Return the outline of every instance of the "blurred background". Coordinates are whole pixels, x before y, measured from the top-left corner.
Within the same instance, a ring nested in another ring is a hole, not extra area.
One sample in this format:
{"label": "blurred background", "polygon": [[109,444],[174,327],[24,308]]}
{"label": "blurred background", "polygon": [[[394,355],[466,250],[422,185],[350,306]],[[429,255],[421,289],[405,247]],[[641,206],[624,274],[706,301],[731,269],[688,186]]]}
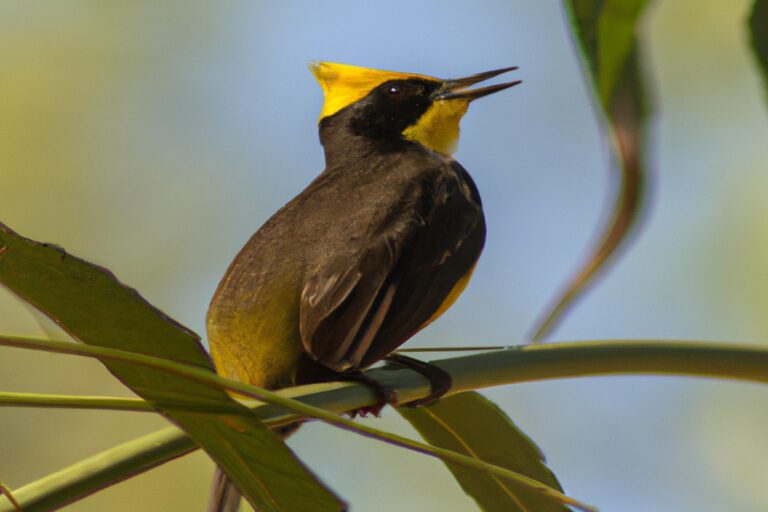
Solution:
{"label": "blurred background", "polygon": [[[227,264],[253,231],[324,168],[315,125],[323,98],[305,64],[316,59],[451,77],[517,64],[524,85],[475,103],[465,119],[458,159],[473,175],[483,196],[489,227],[488,243],[472,283],[457,304],[438,322],[409,342],[409,346],[518,343],[589,246],[610,196],[606,155],[558,0],[385,2],[184,2],[4,1],[0,4],[0,220],[27,237],[60,244],[74,254],[106,266],[172,316],[203,334],[206,305]],[[555,332],[556,340],[640,337],[702,339],[762,343],[768,340],[768,172],[768,109],[743,28],[750,1],[679,0],[657,2],[644,18],[645,54],[659,110],[652,122],[653,201],[643,230],[623,257]],[[487,391],[541,447],[568,493],[608,511],[751,511],[768,509],[768,389],[762,386],[688,378],[612,377],[576,379],[510,386]],[[289,441],[302,458],[359,511],[475,510],[439,462],[313,423]],[[0,481],[14,488],[103,449],[164,426],[164,421],[148,414],[14,409],[0,409]],[[213,465],[197,452],[68,507],[71,511],[204,510]],[[125,395],[126,391],[95,362],[0,347],[0,390]],[[0,333],[44,335],[35,317],[8,293],[0,289]],[[387,410],[376,426],[416,436],[395,413]]]}

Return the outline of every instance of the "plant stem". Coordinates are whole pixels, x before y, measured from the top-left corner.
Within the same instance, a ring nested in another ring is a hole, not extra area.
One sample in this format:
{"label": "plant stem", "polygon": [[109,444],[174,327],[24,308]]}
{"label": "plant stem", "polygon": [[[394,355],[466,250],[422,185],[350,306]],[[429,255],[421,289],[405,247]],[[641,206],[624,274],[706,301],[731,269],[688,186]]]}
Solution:
{"label": "plant stem", "polygon": [[[630,374],[656,374],[713,377],[768,383],[768,349],[755,345],[667,340],[634,340],[630,341],[598,341],[521,346],[505,350],[440,360],[432,362],[450,373],[454,382],[451,394],[468,390],[513,383],[580,376]],[[194,450],[195,446],[179,429],[171,427],[110,449],[30,484],[14,490],[14,494],[27,512],[46,510],[45,504],[73,501],[114,482],[125,479]],[[376,398],[368,387],[349,383],[325,383],[293,388],[276,393],[333,412],[341,412],[375,404]],[[397,391],[401,403],[428,396],[429,383],[415,372],[405,369],[378,369],[368,372],[370,376]],[[255,410],[269,425],[287,423],[297,418],[281,408],[269,405],[258,405]],[[0,512],[12,512],[6,501],[0,500]]]}
{"label": "plant stem", "polygon": [[0,392],[0,407],[14,406],[19,407],[56,408],[89,409],[146,412],[157,412],[157,410],[142,399],[114,397],[81,396],[49,394],[4,392]]}
{"label": "plant stem", "polygon": [[[69,395],[5,392],[0,392],[0,407],[60,408],[67,409],[79,409],[104,410],[159,413],[157,408],[141,398],[111,397]],[[216,413],[230,413],[234,412],[229,408],[217,407],[205,404],[179,401],[175,403],[164,402],[163,407],[172,407],[179,410]],[[243,401],[245,405],[254,405],[254,400]]]}

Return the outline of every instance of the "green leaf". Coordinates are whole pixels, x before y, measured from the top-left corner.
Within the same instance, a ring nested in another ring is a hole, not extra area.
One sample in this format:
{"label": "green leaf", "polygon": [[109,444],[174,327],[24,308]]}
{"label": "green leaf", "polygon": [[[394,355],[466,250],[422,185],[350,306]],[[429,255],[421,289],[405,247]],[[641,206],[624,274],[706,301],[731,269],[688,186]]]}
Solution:
{"label": "green leaf", "polygon": [[647,0],[566,0],[566,5],[571,4],[571,27],[578,39],[582,53],[587,63],[601,105],[608,110],[613,93],[616,88],[620,75],[626,67],[630,56],[636,46],[636,25]]}
{"label": "green leaf", "polygon": [[[0,283],[50,317],[73,337],[86,344],[119,349],[161,357],[192,365],[213,372],[212,364],[196,335],[147,303],[136,291],[122,284],[107,270],[70,255],[58,247],[25,239],[0,223]],[[103,363],[120,380],[181,428],[221,466],[253,505],[264,511],[335,511],[343,509],[341,502],[311,474],[281,440],[260,422],[252,412],[232,399],[222,390],[158,370],[115,361]],[[217,413],[179,410],[163,406],[179,401],[197,403],[233,413]]]}
{"label": "green leaf", "polygon": [[767,96],[768,94],[768,0],[755,0],[752,11],[748,21],[752,46],[763,76]]}
{"label": "green leaf", "polygon": [[648,0],[564,0],[570,16],[570,25],[587,70],[600,109],[605,115],[604,130],[614,154],[611,164],[618,186],[608,223],[604,226],[588,256],[545,312],[534,328],[533,341],[540,341],[549,335],[568,310],[588,288],[627,242],[639,223],[645,199],[646,171],[642,163],[644,122],[647,110],[638,53],[636,28]]}
{"label": "green leaf", "polygon": [[[557,479],[544,463],[544,456],[536,446],[495,404],[476,392],[466,392],[442,399],[429,406],[411,409],[399,407],[398,412],[417,429],[426,441],[433,445],[461,453],[503,467],[534,479],[552,488],[562,491]],[[490,512],[563,512],[571,509],[552,498],[511,480],[502,480],[494,475],[447,462],[448,467],[467,494],[474,498],[483,511]]]}

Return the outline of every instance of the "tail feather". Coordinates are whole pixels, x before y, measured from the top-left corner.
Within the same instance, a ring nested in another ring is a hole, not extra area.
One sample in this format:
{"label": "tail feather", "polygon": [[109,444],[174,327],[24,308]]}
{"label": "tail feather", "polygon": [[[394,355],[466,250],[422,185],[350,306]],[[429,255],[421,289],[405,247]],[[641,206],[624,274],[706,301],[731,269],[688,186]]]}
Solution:
{"label": "tail feather", "polygon": [[[241,500],[241,493],[237,487],[217,465],[215,470],[211,490],[210,498],[208,508],[208,512],[238,512]],[[277,428],[275,431],[284,441],[301,426],[301,422],[297,422],[289,425]]]}
{"label": "tail feather", "polygon": [[234,484],[219,467],[216,467],[212,484],[208,512],[237,512],[240,507],[241,495],[238,489]]}

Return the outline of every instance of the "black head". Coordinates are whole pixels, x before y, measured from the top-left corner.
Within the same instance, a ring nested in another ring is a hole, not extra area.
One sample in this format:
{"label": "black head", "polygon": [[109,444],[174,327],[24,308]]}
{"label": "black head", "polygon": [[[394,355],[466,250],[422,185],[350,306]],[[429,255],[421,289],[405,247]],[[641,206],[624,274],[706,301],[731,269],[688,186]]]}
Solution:
{"label": "black head", "polygon": [[439,84],[418,79],[388,81],[376,87],[363,99],[346,108],[350,110],[347,116],[349,129],[353,134],[378,139],[400,139],[405,129],[416,123],[429,108],[432,102],[433,93],[438,89]]}
{"label": "black head", "polygon": [[351,150],[354,139],[361,137],[374,141],[379,147],[388,148],[398,147],[404,141],[416,142],[443,154],[451,154],[455,149],[459,133],[459,123],[470,102],[477,98],[516,85],[519,81],[511,82],[474,89],[469,86],[517,68],[504,68],[452,80],[444,80],[424,75],[386,71],[328,62],[319,62],[311,65],[312,71],[323,89],[325,99],[320,117],[320,136],[328,154],[328,144],[332,144],[335,154]]}

